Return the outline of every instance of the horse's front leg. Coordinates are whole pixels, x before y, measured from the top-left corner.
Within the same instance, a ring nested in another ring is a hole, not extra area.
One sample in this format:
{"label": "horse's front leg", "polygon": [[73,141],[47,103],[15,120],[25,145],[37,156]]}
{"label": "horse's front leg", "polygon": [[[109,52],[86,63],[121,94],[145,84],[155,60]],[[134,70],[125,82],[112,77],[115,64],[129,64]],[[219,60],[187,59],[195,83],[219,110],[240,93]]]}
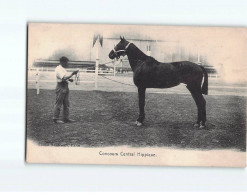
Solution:
{"label": "horse's front leg", "polygon": [[144,87],[138,87],[138,91],[139,103],[139,116],[136,122],[137,126],[141,126],[142,125],[145,118],[145,113],[144,109],[145,105],[145,94],[146,88]]}

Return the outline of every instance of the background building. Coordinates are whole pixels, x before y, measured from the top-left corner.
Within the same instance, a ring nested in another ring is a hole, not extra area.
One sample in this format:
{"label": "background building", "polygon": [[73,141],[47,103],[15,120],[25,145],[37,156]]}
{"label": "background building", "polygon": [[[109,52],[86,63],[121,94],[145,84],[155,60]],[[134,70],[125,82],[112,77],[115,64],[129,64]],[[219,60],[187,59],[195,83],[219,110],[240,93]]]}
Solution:
{"label": "background building", "polygon": [[[183,42],[175,41],[156,40],[146,39],[126,39],[133,43],[145,53],[150,56],[154,57],[156,59],[161,62],[187,61],[190,61],[196,63],[205,67],[207,71],[211,76],[217,74],[217,72],[213,64],[210,64],[207,60],[207,55],[201,55],[200,50],[186,46]],[[40,67],[52,69],[56,67],[59,63],[59,56],[65,56],[70,59],[69,64],[69,68],[80,68],[93,70],[95,66],[95,48],[93,45],[89,45],[87,50],[83,51],[84,56],[89,56],[85,59],[77,60],[73,59],[77,55],[73,55],[73,50],[58,50],[48,59],[38,59],[33,62],[33,67]],[[108,70],[113,66],[112,60],[109,59],[108,54],[119,41],[119,38],[104,38],[102,47],[99,47],[99,54],[100,64],[98,68]],[[116,71],[122,73],[131,71],[127,56],[119,59],[119,62],[116,63]]]}

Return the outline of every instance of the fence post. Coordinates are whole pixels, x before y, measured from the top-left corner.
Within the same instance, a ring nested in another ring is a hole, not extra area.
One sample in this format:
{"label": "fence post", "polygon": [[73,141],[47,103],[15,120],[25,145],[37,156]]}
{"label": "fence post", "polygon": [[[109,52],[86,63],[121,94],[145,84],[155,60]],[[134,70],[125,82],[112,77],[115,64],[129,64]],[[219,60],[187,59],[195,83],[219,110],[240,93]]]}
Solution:
{"label": "fence post", "polygon": [[36,69],[36,75],[35,73],[36,79],[36,84],[37,94],[38,96],[40,92],[39,83],[39,68]]}
{"label": "fence post", "polygon": [[113,63],[113,67],[114,69],[113,68],[114,74],[114,78],[116,75],[116,59],[114,58]]}
{"label": "fence post", "polygon": [[97,40],[97,42],[96,45],[97,43],[96,48],[96,57],[95,72],[95,89],[99,88],[98,87],[98,73],[99,59],[99,44]]}
{"label": "fence post", "polygon": [[99,34],[95,34],[93,40],[93,48],[96,43],[96,57],[95,72],[95,89],[99,88],[98,87],[98,76],[99,60],[99,51],[100,45],[103,46],[103,37],[102,35],[98,33]]}

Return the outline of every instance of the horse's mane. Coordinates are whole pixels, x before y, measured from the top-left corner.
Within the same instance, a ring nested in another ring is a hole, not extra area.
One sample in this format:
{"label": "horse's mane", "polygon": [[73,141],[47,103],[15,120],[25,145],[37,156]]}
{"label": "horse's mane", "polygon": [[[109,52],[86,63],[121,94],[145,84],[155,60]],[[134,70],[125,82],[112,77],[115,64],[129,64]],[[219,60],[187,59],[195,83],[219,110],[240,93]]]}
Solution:
{"label": "horse's mane", "polygon": [[146,61],[147,64],[154,64],[159,63],[156,59],[150,56],[147,56],[145,61]]}
{"label": "horse's mane", "polygon": [[144,53],[137,47],[133,44],[135,48],[137,53],[135,53],[139,56],[139,60],[145,61],[148,65],[151,65],[159,63],[157,60],[150,56],[148,56]]}

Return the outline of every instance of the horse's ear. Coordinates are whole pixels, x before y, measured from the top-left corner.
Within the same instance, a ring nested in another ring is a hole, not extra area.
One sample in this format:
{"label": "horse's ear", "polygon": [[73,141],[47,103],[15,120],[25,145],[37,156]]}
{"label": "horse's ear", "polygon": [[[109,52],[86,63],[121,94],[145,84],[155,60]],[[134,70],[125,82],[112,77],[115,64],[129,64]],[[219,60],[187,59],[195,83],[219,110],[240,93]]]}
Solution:
{"label": "horse's ear", "polygon": [[121,42],[123,39],[120,35]]}

